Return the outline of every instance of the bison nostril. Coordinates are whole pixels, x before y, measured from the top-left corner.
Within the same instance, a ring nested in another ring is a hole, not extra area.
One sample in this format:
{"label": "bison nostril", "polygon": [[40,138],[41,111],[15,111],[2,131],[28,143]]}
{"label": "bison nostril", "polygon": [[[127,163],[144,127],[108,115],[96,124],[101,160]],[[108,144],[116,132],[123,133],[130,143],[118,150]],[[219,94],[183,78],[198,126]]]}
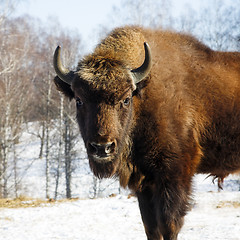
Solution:
{"label": "bison nostril", "polygon": [[114,142],[106,144],[105,151],[106,154],[109,154],[114,152],[115,150],[115,143]]}
{"label": "bison nostril", "polygon": [[99,145],[93,142],[89,143],[89,150],[91,154],[97,154],[98,153]]}
{"label": "bison nostril", "polygon": [[94,142],[90,142],[88,148],[90,154],[94,155],[98,155],[100,157],[105,157],[115,152],[115,146],[116,146],[115,142],[111,142],[104,144],[99,144]]}

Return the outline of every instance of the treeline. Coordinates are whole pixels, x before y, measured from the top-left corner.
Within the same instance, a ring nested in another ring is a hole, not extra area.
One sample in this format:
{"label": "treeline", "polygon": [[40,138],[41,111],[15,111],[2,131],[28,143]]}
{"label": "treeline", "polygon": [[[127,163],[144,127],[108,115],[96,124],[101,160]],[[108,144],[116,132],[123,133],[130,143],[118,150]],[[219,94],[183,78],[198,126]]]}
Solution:
{"label": "treeline", "polygon": [[[115,25],[129,24],[139,25],[154,28],[159,28],[189,33],[196,37],[215,50],[236,51],[240,49],[240,31],[239,27],[240,23],[240,0],[212,0],[192,1],[191,5],[174,0],[121,0],[122,4],[120,8],[113,8],[112,21]],[[195,4],[199,8],[192,8]]]}
{"label": "treeline", "polygon": [[[75,157],[73,147],[76,142],[76,137],[78,133],[74,122],[75,116],[68,100],[63,97],[60,93],[56,91],[53,81],[55,74],[52,65],[52,57],[56,46],[60,44],[64,46],[63,59],[68,67],[75,64],[82,46],[80,37],[60,28],[57,22],[52,21],[51,26],[45,27],[40,24],[34,19],[28,16],[13,19],[2,16],[0,24],[0,196],[5,198],[9,196],[10,192],[14,191],[17,197],[19,180],[18,171],[18,154],[16,150],[17,145],[21,136],[26,129],[23,124],[34,121],[38,121],[38,128],[31,132],[39,138],[41,143],[39,149],[39,158],[44,158],[46,166],[46,197],[49,197],[50,162],[53,158],[52,153],[54,149],[54,161],[56,171],[54,175],[56,182],[56,186],[55,197],[57,197],[57,191],[60,172],[60,166],[64,168],[66,181],[66,197],[71,198],[71,187],[70,189],[72,166],[72,162]],[[50,135],[54,127],[55,135]],[[14,183],[9,190],[9,182]]]}

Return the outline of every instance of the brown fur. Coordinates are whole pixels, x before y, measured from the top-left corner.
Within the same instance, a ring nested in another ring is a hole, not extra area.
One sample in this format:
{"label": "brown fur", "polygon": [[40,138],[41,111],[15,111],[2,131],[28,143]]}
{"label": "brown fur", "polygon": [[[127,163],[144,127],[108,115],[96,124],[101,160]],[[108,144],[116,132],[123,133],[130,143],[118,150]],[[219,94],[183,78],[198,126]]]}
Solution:
{"label": "brown fur", "polygon": [[[137,196],[148,240],[171,239],[176,239],[183,222],[183,218],[188,210],[191,191],[191,181],[194,173],[208,173],[217,177],[221,180],[230,173],[240,171],[240,53],[234,53],[214,52],[191,36],[164,31],[159,31],[130,27],[115,29],[110,35],[99,44],[93,54],[87,56],[79,62],[77,73],[71,86],[62,85],[58,77],[54,78],[58,88],[71,98],[81,99],[83,106],[77,108],[77,117],[80,128],[89,156],[90,165],[95,175],[102,177],[118,176],[123,187],[127,186],[135,192]],[[143,44],[146,40],[152,51],[153,64],[150,75],[134,89],[129,70],[140,66],[144,59],[144,51]],[[105,143],[110,141],[114,143],[115,148],[110,161],[104,162],[97,162],[91,155],[90,141]],[[130,97],[130,103],[125,106],[124,101]]]}

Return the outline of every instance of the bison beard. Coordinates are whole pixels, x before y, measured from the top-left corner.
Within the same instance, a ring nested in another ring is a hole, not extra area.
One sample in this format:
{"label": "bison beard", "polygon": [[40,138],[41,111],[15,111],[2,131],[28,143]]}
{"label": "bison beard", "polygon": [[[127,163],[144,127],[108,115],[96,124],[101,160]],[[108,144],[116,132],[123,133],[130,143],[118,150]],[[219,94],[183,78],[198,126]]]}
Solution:
{"label": "bison beard", "polygon": [[90,167],[93,172],[95,176],[101,179],[102,178],[108,178],[113,176],[116,171],[118,167],[119,162],[115,160],[116,161],[112,161],[104,163],[99,163],[93,160],[89,159],[89,161]]}
{"label": "bison beard", "polygon": [[[56,49],[54,56],[54,65],[57,75],[54,80],[58,89],[71,99],[75,98],[78,103],[77,112],[77,118],[84,141],[88,151],[90,168],[98,178],[118,176],[121,186],[130,188],[137,196],[143,222],[148,240],[176,240],[191,202],[192,177],[197,173],[206,173],[219,178],[221,182],[228,174],[240,171],[240,68],[240,54],[228,52],[215,52],[192,37],[187,35],[175,33],[168,31],[152,30],[133,27],[127,27],[114,30],[98,45],[93,53],[80,60],[76,71],[70,71],[63,66],[60,57],[60,47]],[[95,159],[89,147],[89,141],[92,146],[99,147],[94,154],[101,152]],[[106,150],[106,146],[111,146],[111,152]]]}

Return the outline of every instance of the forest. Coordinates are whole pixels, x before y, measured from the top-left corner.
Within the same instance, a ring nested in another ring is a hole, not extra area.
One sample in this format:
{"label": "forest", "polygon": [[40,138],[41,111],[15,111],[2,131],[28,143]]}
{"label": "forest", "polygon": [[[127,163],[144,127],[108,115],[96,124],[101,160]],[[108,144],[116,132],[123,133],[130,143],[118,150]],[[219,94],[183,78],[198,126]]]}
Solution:
{"label": "forest", "polygon": [[[25,182],[23,183],[24,176],[28,174],[35,160],[41,162],[44,167],[44,189],[45,197],[56,199],[60,197],[71,198],[77,194],[73,190],[74,181],[73,177],[85,156],[83,146],[75,118],[75,105],[56,90],[53,81],[55,75],[52,63],[53,52],[58,44],[65,47],[62,55],[65,65],[74,68],[84,51],[86,44],[78,33],[62,28],[57,20],[51,19],[47,27],[38,19],[31,16],[14,17],[14,12],[17,5],[17,0],[8,1],[0,0],[0,7],[0,198],[19,197],[23,192]],[[127,24],[141,25],[147,27],[169,29],[181,32],[187,32],[195,36],[213,49],[220,51],[240,51],[240,2],[232,0],[226,5],[223,0],[213,1],[211,7],[200,9],[197,13],[189,7],[186,11],[178,16],[174,15],[174,6],[170,5],[171,1],[159,1],[123,0],[120,8],[113,8],[112,15],[108,17],[112,24],[98,26],[97,39],[100,39],[115,26]],[[37,155],[32,157],[31,161],[22,165],[24,154],[30,156],[28,151],[30,143],[24,144],[26,134],[34,138],[37,142]],[[91,189],[91,197],[98,197],[100,182],[88,171]],[[64,194],[59,195],[60,184],[64,185]]]}

